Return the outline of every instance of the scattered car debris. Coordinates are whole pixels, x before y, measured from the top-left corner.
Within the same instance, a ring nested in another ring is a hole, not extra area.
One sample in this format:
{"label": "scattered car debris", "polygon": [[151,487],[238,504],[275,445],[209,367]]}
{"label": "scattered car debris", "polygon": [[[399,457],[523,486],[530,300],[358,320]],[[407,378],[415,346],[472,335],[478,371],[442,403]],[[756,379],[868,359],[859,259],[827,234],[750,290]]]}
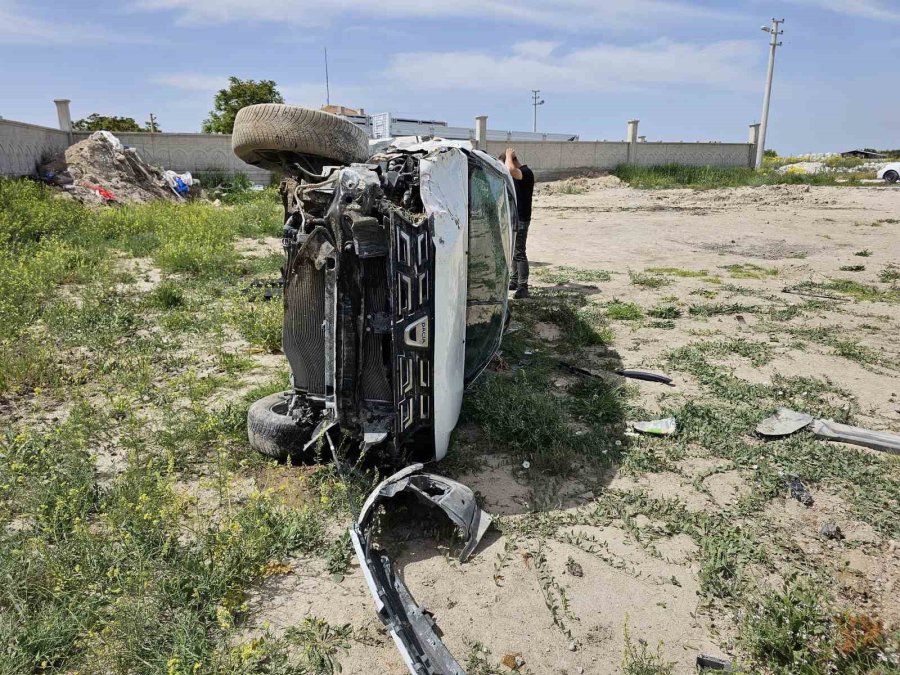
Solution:
{"label": "scattered car debris", "polygon": [[833,521],[825,522],[820,529],[820,534],[827,539],[840,540],[845,538],[840,527]]}
{"label": "scattered car debris", "polygon": [[779,407],[773,415],[761,421],[756,428],[756,432],[761,435],[769,437],[780,437],[792,434],[806,427],[813,422],[813,417],[808,414],[792,410],[785,407]]}
{"label": "scattered car debris", "polygon": [[502,665],[512,670],[517,671],[525,665],[525,661],[520,651],[515,653],[507,653],[501,660]]}
{"label": "scattered car debris", "polygon": [[371,539],[377,507],[403,492],[410,492],[426,504],[440,507],[458,527],[464,543],[459,559],[462,563],[469,558],[491,523],[492,517],[477,506],[474,493],[467,487],[457,482],[437,475],[422,473],[423,464],[413,464],[388,477],[375,488],[363,505],[356,523],[350,528],[350,537],[380,618],[386,626],[412,675],[465,675],[464,671],[439,638],[433,617],[416,604],[408,589],[395,571],[392,560],[383,552],[373,547]]}
{"label": "scattered car debris", "polygon": [[627,378],[660,383],[665,384],[670,386],[674,386],[671,378],[665,375],[651,372],[636,370],[617,369],[615,372],[619,375]]}
{"label": "scattered car debris", "polygon": [[677,430],[676,418],[672,417],[649,421],[638,421],[629,424],[636,431],[644,434],[653,435],[666,436],[675,434]]}
{"label": "scattered car debris", "polygon": [[735,318],[738,324],[738,329],[743,332],[748,332],[750,329],[748,323],[743,315],[737,314]]}
{"label": "scattered car debris", "polygon": [[875,431],[843,424],[828,420],[817,419],[806,413],[796,411],[780,406],[773,415],[761,421],[756,428],[758,434],[769,437],[780,437],[792,434],[811,425],[813,434],[820,439],[838,441],[900,455],[900,435],[881,431]]}
{"label": "scattered car debris", "polygon": [[[177,174],[173,172],[164,172],[144,162],[134,148],[126,148],[111,132],[99,131],[91,134],[88,138],[70,146],[64,152],[39,167],[38,172],[41,179],[68,194],[79,202],[96,205],[113,204],[139,204],[159,200],[180,201],[191,193],[193,182],[188,174]],[[167,183],[167,174],[170,174],[171,183]]]}
{"label": "scattered car debris", "polygon": [[[614,371],[617,375],[627,378],[653,382],[674,386],[672,378],[665,375],[651,372],[637,370],[623,369],[618,369]],[[574,374],[592,377],[602,378],[606,375],[603,372],[585,368],[561,361],[558,365]]]}
{"label": "scattered car debris", "polygon": [[791,496],[805,506],[810,507],[814,504],[814,500],[811,494],[801,480],[796,477],[788,477],[786,481]]}
{"label": "scattered car debris", "polygon": [[703,669],[721,671],[728,673],[738,673],[742,671],[734,666],[731,661],[718,657],[701,654],[697,656],[696,665],[698,669]]}
{"label": "scattered car debris", "polygon": [[843,424],[827,420],[816,419],[813,423],[812,430],[816,437],[828,440],[833,440],[865,447],[895,454],[900,454],[900,435],[887,432],[875,431]]}

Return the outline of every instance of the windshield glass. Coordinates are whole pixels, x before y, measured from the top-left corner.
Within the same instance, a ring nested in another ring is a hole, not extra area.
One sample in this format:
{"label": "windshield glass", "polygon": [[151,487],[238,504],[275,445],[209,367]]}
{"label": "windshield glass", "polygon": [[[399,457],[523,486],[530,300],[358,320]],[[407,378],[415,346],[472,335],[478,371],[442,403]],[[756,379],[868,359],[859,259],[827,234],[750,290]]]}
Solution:
{"label": "windshield glass", "polygon": [[498,344],[502,333],[511,260],[510,239],[510,202],[506,180],[493,170],[476,165],[470,173],[469,198],[469,240],[465,379],[467,384],[486,366]]}

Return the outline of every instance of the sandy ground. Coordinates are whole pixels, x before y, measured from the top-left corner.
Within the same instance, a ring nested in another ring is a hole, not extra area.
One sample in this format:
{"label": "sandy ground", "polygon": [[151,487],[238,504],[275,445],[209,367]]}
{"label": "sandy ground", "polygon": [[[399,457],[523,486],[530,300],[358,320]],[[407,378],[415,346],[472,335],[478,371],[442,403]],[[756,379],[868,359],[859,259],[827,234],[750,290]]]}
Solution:
{"label": "sandy ground", "polygon": [[[788,305],[805,301],[781,290],[799,282],[841,277],[871,284],[887,263],[900,262],[900,223],[872,223],[900,216],[900,189],[781,186],[751,189],[640,191],[618,185],[614,178],[587,180],[584,194],[554,194],[553,186],[543,186],[537,195],[528,248],[536,267],[551,264],[612,271],[612,281],[597,284],[590,301],[605,302],[617,298],[651,308],[667,295],[693,302],[692,290],[710,287],[702,278],[675,278],[664,288],[646,289],[631,283],[628,273],[661,266],[704,271],[751,291],[738,296],[722,290],[713,302]],[[621,672],[626,619],[633,637],[661,647],[664,659],[675,663],[676,673],[690,673],[698,652],[727,656],[732,628],[701,605],[694,540],[681,534],[659,543],[660,557],[651,556],[614,524],[604,528],[581,528],[571,533],[595,537],[620,564],[612,566],[574,546],[553,540],[542,547],[546,567],[570,597],[569,637],[550,619],[530,541],[506,554],[504,537],[490,531],[473,560],[460,566],[430,539],[406,541],[393,556],[418,603],[433,612],[449,648],[462,663],[478,641],[488,662],[495,664],[506,654],[521,653],[526,665],[519,672],[564,674]],[[406,673],[392,642],[382,632],[355,558],[349,574],[338,583],[317,563],[295,559],[292,573],[267,579],[251,601],[251,624],[257,631],[267,624],[277,630],[315,614],[331,622],[370,627],[371,640],[356,642],[342,661],[343,673]],[[890,624],[900,625],[895,590],[900,573],[898,543],[885,540],[868,525],[852,520],[840,498],[822,491],[812,512],[785,498],[773,500],[762,515],[803,546],[828,547],[816,535],[822,518],[840,517],[848,542],[834,560],[846,566]],[[895,373],[879,373],[813,348],[801,353],[784,347],[771,364],[757,370],[743,363],[733,363],[738,375],[754,381],[768,381],[775,372],[831,377],[858,396],[864,423],[900,432],[900,410]],[[747,489],[744,477],[724,460],[700,455],[680,461],[676,469],[637,477],[611,476],[610,488],[644,487],[653,496],[679,497],[689,509],[720,509],[733,504]],[[627,367],[660,367],[662,353],[710,332],[737,337],[752,329],[757,317],[747,314],[745,327],[732,316],[679,320],[674,331],[616,322],[616,348]],[[529,510],[533,493],[499,457],[490,457],[486,470],[460,478],[483,495],[487,510],[512,518]],[[847,303],[838,319],[823,312],[813,323],[874,324],[882,330],[860,330],[862,343],[896,359],[900,304]],[[679,381],[677,388],[661,392],[659,385],[640,383],[642,404],[653,410],[667,396],[690,397],[698,391],[690,381]],[[777,276],[764,279],[730,279],[721,266],[746,262],[778,270]],[[566,485],[565,510],[590,502],[594,485]],[[863,262],[867,271],[850,274],[837,268]],[[569,558],[581,565],[582,577],[569,572]],[[653,522],[641,515],[637,527],[653,527]],[[870,258],[854,257],[862,248],[872,251]],[[690,483],[700,476],[702,491]]]}

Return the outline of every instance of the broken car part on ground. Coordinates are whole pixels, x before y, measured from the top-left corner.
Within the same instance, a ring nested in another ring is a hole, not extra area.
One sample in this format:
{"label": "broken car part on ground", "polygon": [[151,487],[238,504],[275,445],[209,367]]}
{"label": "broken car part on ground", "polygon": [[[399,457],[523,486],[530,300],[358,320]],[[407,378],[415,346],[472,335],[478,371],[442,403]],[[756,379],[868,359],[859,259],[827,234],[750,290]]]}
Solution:
{"label": "broken car part on ground", "polygon": [[372,533],[377,508],[403,491],[414,495],[423,503],[441,508],[458,528],[463,544],[459,559],[462,563],[469,558],[491,523],[491,517],[477,506],[474,493],[467,487],[455,481],[435,475],[419,473],[424,465],[415,464],[396,473],[385,480],[370,494],[350,532],[352,543],[380,617],[388,629],[410,672],[416,675],[464,675],[465,672],[443,644],[435,630],[435,621],[428,613],[417,605],[386,553],[372,547]]}
{"label": "broken car part on ground", "polygon": [[763,436],[775,438],[789,435],[811,426],[812,433],[820,439],[837,441],[900,455],[900,436],[889,432],[875,431],[843,424],[828,420],[816,419],[808,414],[780,407],[773,415],[761,421],[756,428],[757,433]]}

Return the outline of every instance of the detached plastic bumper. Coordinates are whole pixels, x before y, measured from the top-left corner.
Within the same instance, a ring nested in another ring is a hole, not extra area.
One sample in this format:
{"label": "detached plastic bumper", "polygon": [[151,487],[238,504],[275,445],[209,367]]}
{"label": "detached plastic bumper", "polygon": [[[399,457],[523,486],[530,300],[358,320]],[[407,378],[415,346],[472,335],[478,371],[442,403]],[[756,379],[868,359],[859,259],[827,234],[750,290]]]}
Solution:
{"label": "detached plastic bumper", "polygon": [[375,602],[377,612],[389,631],[410,672],[414,675],[466,675],[463,669],[448,650],[438,636],[433,618],[416,604],[408,589],[396,573],[392,561],[384,552],[371,547],[370,535],[373,517],[378,505],[404,491],[410,492],[427,504],[440,507],[458,527],[465,543],[459,557],[461,562],[466,560],[475,549],[491,523],[491,516],[478,507],[472,490],[456,481],[432,474],[420,473],[423,464],[415,464],[396,473],[385,480],[370,494],[363,506],[356,524],[350,530],[351,539],[365,578]]}

